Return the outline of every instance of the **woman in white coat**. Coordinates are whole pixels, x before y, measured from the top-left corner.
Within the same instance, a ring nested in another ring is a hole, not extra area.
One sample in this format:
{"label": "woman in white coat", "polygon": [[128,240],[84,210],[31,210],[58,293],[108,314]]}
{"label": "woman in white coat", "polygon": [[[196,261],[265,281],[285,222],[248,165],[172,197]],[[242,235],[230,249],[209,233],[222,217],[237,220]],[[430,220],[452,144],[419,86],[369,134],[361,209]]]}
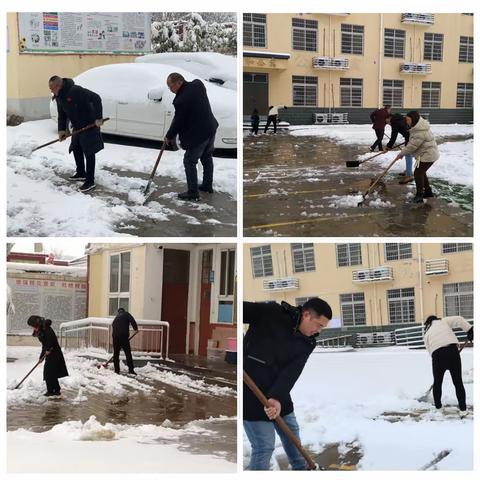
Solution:
{"label": "woman in white coat", "polygon": [[460,328],[466,332],[468,340],[473,341],[473,327],[460,316],[450,316],[440,319],[434,315],[430,315],[425,322],[424,343],[427,350],[432,358],[432,366],[434,379],[433,386],[433,394],[435,406],[438,409],[442,408],[442,385],[445,372],[450,371],[451,377],[454,384],[460,412],[466,412],[466,397],[465,390],[462,379],[462,369],[457,337],[453,331],[453,328]]}

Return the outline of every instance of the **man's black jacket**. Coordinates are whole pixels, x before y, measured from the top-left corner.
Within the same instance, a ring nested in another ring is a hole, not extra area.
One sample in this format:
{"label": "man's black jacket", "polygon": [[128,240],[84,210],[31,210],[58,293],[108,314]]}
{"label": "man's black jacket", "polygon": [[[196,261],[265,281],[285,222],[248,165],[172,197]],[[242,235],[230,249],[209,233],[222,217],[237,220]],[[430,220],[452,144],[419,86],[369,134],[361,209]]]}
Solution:
{"label": "man's black jacket", "polygon": [[[64,78],[62,88],[59,93],[55,98],[57,104],[58,116],[58,131],[67,131],[67,121],[70,121],[74,130],[78,130],[92,124],[98,119],[102,118],[103,113],[101,97],[94,92],[75,84],[73,80],[68,78]],[[82,148],[83,152],[87,155],[95,154],[104,148],[103,140],[98,126],[92,128],[72,137],[70,152],[79,143]]]}
{"label": "man's black jacket", "polygon": [[[302,309],[293,307],[282,301],[281,305],[275,302],[261,303],[243,302],[243,322],[250,325],[244,339],[244,369],[250,376],[267,398],[275,398],[281,402],[281,417],[293,412],[293,404],[290,394],[306,363],[316,344],[315,336],[306,337],[297,330]],[[243,410],[244,420],[253,421],[263,420],[268,421],[262,405],[246,385],[244,385],[243,404]]]}
{"label": "man's black jacket", "polygon": [[116,338],[129,338],[129,326],[131,325],[134,330],[138,330],[137,324],[134,318],[130,313],[126,312],[122,312],[117,315],[113,321],[112,326],[112,336]]}
{"label": "man's black jacket", "polygon": [[182,148],[187,149],[197,146],[211,137],[215,134],[218,127],[218,123],[212,112],[206,89],[203,83],[200,80],[196,79],[191,82],[185,81],[177,92],[173,102],[175,110],[175,115],[171,125],[166,135],[167,139],[174,139],[178,133]]}
{"label": "man's black jacket", "polygon": [[405,117],[398,113],[392,115],[390,122],[391,128],[391,136],[386,148],[392,148],[395,144],[395,142],[399,133],[403,136],[405,141],[405,145],[408,144],[409,138],[409,133],[407,125],[405,121]]}

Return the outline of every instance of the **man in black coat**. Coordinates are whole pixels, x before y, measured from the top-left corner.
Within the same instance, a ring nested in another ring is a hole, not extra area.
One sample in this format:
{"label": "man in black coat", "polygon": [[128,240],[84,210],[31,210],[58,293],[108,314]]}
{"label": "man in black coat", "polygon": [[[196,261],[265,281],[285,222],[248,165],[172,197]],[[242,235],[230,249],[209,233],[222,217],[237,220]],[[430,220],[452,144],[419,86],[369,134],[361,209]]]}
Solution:
{"label": "man in black coat", "polygon": [[134,331],[137,332],[138,328],[137,324],[133,316],[122,308],[118,308],[118,313],[112,324],[112,332],[114,353],[113,360],[115,373],[120,374],[120,364],[119,360],[120,350],[123,349],[125,355],[129,373],[135,375],[133,362],[129,340],[129,328],[131,324]]}
{"label": "man in black coat", "polygon": [[[405,117],[401,113],[396,113],[386,118],[386,123],[391,125],[391,137],[386,147],[386,150],[391,150],[395,144],[397,137],[399,133],[403,136],[405,145],[407,145],[409,140],[409,128],[405,121]],[[399,174],[403,177],[399,182],[401,184],[406,184],[414,180],[413,171],[413,158],[411,154],[405,155],[406,168],[405,172]]]}
{"label": "man in black coat", "polygon": [[[167,79],[167,85],[175,97],[173,101],[175,113],[172,123],[164,139],[167,145],[173,142],[177,134],[179,135],[180,143],[185,150],[184,159],[184,166],[186,175],[188,191],[178,194],[178,198],[185,200],[199,200],[199,191],[213,193],[213,156],[215,136],[218,126],[218,122],[213,115],[205,86],[200,80],[196,79],[191,82],[186,81],[180,73],[171,73]],[[203,183],[198,186],[197,165],[199,158],[203,167]]]}
{"label": "man in black coat", "polygon": [[43,395],[48,396],[59,396],[61,393],[60,385],[57,379],[69,376],[68,372],[63,354],[56,335],[54,331],[51,327],[52,321],[39,316],[33,315],[28,318],[27,324],[33,328],[32,335],[38,338],[42,345],[42,349],[39,359],[45,358],[43,377],[47,387],[47,392]]}
{"label": "man in black coat", "polygon": [[[73,129],[73,133],[69,151],[73,153],[76,165],[76,173],[68,178],[71,180],[84,182],[80,189],[84,193],[95,188],[95,154],[104,148],[100,127],[103,123],[102,101],[99,95],[83,87],[76,85],[72,79],[60,77],[56,75],[50,78],[49,87],[53,95],[52,100],[56,100],[58,113],[58,133],[60,141],[67,139],[67,121],[71,122]],[[93,124],[96,126],[76,135],[75,131]]]}
{"label": "man in black coat", "polygon": [[270,407],[265,408],[246,385],[243,391],[243,408],[244,428],[252,447],[249,470],[268,470],[275,445],[275,431],[276,429],[293,470],[306,470],[305,460],[273,420],[280,415],[298,438],[299,428],[294,413],[294,407],[290,394],[316,344],[316,336],[328,323],[332,316],[332,311],[327,302],[318,298],[311,298],[301,307],[294,307],[285,302],[279,304],[275,302],[254,303],[243,302],[243,320],[249,327],[244,339],[244,369],[268,399]]}

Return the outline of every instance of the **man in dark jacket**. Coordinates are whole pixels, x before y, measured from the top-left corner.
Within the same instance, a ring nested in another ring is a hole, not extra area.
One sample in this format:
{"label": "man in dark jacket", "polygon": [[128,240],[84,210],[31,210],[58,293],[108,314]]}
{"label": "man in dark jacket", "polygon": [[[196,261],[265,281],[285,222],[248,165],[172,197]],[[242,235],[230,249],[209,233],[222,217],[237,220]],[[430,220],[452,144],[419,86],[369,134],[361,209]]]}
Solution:
{"label": "man in dark jacket", "polygon": [[[199,190],[204,192],[213,193],[213,172],[214,168],[212,155],[214,150],[215,133],[218,127],[218,123],[212,112],[205,86],[200,80],[196,79],[191,82],[186,81],[180,73],[171,73],[167,79],[167,85],[175,97],[173,103],[175,110],[175,115],[164,140],[167,144],[171,144],[178,133],[182,148],[186,150],[184,156],[184,165],[188,188],[186,192],[178,194],[178,198],[185,200],[199,200]],[[197,165],[199,158],[203,167],[203,183],[198,186]]]}
{"label": "man in dark jacket", "polygon": [[[102,101],[99,95],[83,87],[76,85],[72,79],[55,76],[50,77],[49,87],[53,95],[52,100],[56,100],[58,113],[58,133],[60,141],[67,139],[67,124],[69,120],[73,128],[73,133],[69,151],[73,153],[76,165],[76,173],[68,178],[73,181],[84,181],[79,190],[85,193],[95,188],[95,154],[104,148],[100,127],[103,123]],[[93,124],[94,127],[75,135],[75,131]]]}
{"label": "man in dark jacket", "polygon": [[39,359],[45,359],[43,377],[47,387],[47,392],[43,395],[48,396],[58,396],[62,393],[58,379],[69,375],[67,369],[64,357],[56,335],[54,331],[51,327],[52,321],[39,316],[33,315],[28,318],[27,324],[33,328],[33,336],[37,337],[41,344],[42,348]]}
{"label": "man in dark jacket", "polygon": [[294,413],[294,407],[290,394],[316,344],[316,336],[328,323],[332,316],[331,308],[325,301],[318,298],[312,298],[301,307],[293,307],[284,301],[280,304],[273,302],[257,303],[243,302],[243,321],[250,326],[244,338],[244,369],[268,399],[270,407],[265,408],[246,385],[243,391],[243,407],[244,429],[252,447],[249,470],[268,470],[275,445],[275,431],[276,429],[293,470],[306,470],[306,464],[304,459],[295,446],[278,427],[276,423],[272,421],[280,415],[297,437],[299,437],[299,428]]}
{"label": "man in dark jacket", "polygon": [[[409,140],[409,133],[405,118],[402,114],[396,113],[386,118],[386,123],[391,125],[391,137],[386,147],[386,151],[392,149],[395,144],[397,137],[399,133],[403,136],[405,145],[407,145]],[[413,158],[411,154],[405,155],[406,167],[405,172],[399,174],[403,177],[399,182],[401,184],[406,184],[414,180],[413,171]]]}
{"label": "man in dark jacket", "polygon": [[135,375],[133,362],[129,340],[129,328],[131,324],[134,331],[137,332],[138,328],[137,324],[133,316],[122,308],[118,308],[118,313],[112,324],[112,333],[114,353],[113,360],[115,373],[120,374],[120,364],[119,360],[120,350],[123,349],[125,355],[129,373]]}
{"label": "man in dark jacket", "polygon": [[372,127],[374,129],[377,139],[374,143],[369,149],[373,152],[377,146],[379,151],[383,151],[382,143],[386,122],[387,117],[389,117],[391,112],[391,105],[385,105],[383,109],[378,109],[374,111],[370,114],[370,118],[373,124]]}

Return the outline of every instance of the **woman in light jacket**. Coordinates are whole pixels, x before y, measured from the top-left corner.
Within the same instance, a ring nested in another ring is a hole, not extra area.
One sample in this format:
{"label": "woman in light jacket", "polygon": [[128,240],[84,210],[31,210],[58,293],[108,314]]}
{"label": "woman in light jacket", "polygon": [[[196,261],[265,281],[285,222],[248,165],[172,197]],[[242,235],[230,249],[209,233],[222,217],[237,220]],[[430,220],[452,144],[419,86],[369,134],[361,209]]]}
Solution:
{"label": "woman in light jacket", "polygon": [[438,147],[431,131],[429,122],[422,118],[417,111],[410,111],[405,117],[405,121],[409,130],[409,143],[400,151],[395,160],[399,160],[409,154],[414,156],[416,160],[414,175],[416,186],[416,194],[413,200],[414,203],[423,203],[423,198],[429,198],[434,196],[430,186],[428,178],[426,174],[427,171],[439,157]]}
{"label": "woman in light jacket", "polygon": [[449,369],[456,392],[460,413],[466,412],[466,397],[465,390],[462,379],[462,369],[457,337],[453,331],[453,328],[460,328],[466,332],[469,341],[473,341],[473,327],[460,316],[450,316],[440,319],[434,315],[430,315],[425,322],[424,343],[427,350],[432,358],[432,366],[434,379],[433,386],[433,395],[436,409],[440,409],[442,406],[441,399],[443,378],[446,371]]}

